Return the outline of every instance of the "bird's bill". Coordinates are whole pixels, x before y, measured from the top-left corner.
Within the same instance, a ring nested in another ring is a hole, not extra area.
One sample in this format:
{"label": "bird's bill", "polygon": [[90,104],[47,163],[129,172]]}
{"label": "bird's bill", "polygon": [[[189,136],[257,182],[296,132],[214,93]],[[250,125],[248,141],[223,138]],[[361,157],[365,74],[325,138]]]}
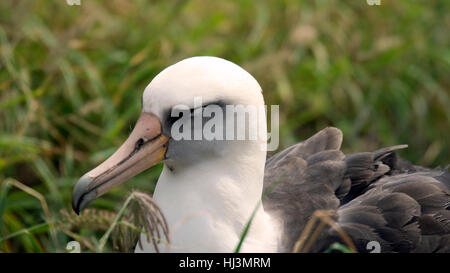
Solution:
{"label": "bird's bill", "polygon": [[162,133],[161,124],[158,118],[152,114],[143,112],[139,118],[135,127],[128,138],[114,154],[98,166],[81,177],[75,186],[73,193],[72,207],[77,214],[94,200],[111,189],[163,160],[167,149],[167,144],[168,138]]}

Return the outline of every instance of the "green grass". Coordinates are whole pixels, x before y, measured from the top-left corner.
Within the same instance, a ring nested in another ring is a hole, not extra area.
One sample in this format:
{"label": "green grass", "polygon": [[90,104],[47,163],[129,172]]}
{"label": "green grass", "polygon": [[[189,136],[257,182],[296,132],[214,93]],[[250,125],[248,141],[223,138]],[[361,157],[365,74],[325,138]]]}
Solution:
{"label": "green grass", "polygon": [[[406,143],[410,146],[400,154],[416,164],[432,167],[449,164],[450,138],[450,39],[448,28],[450,21],[450,2],[445,0],[401,1],[382,1],[382,6],[368,6],[365,1],[320,0],[316,1],[259,1],[256,6],[253,1],[95,1],[81,0],[81,6],[67,6],[64,1],[32,1],[2,0],[0,4],[0,183],[0,252],[46,252],[65,251],[66,243],[73,239],[59,229],[54,240],[39,200],[3,181],[11,177],[42,194],[47,202],[53,222],[60,221],[61,209],[69,210],[72,187],[79,177],[106,158],[126,137],[140,113],[140,97],[144,88],[157,73],[167,66],[187,57],[198,55],[213,55],[228,59],[242,66],[255,76],[263,88],[266,104],[280,104],[281,146],[285,147],[308,137],[324,127],[332,125],[344,130],[344,152],[374,150],[382,146]],[[91,207],[116,212],[133,187],[152,193],[161,165],[136,177],[93,203]],[[105,232],[86,227],[76,231],[79,235],[96,243]],[[27,231],[6,240],[1,240],[20,231]],[[104,249],[113,249],[109,243]]]}

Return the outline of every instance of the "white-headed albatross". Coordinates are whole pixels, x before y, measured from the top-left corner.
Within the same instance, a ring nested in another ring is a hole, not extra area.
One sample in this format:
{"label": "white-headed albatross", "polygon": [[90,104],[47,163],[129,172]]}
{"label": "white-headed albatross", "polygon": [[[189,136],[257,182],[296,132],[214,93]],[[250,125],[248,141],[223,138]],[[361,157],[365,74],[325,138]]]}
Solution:
{"label": "white-headed albatross", "polygon": [[[203,106],[213,105],[226,111],[227,105],[264,106],[261,88],[255,79],[242,68],[226,60],[214,57],[192,57],[179,62],[167,68],[157,75],[144,90],[141,115],[128,139],[110,158],[80,178],[73,191],[73,208],[77,213],[102,194],[159,162],[164,161],[164,168],[157,182],[153,198],[164,214],[169,226],[171,244],[159,247],[164,252],[232,252],[236,248],[245,227],[254,211],[254,216],[241,248],[242,252],[291,252],[315,211],[335,211],[332,219],[336,225],[324,227],[308,251],[325,251],[332,243],[345,241],[344,233],[359,251],[367,252],[368,242],[375,241],[381,245],[381,252],[450,252],[450,173],[446,170],[437,169],[431,170],[413,165],[395,155],[395,150],[406,147],[401,145],[368,152],[345,155],[340,151],[342,132],[335,128],[325,128],[307,140],[289,147],[266,160],[266,128],[264,123],[262,138],[238,140],[202,139],[198,140],[180,139],[172,136],[172,125],[178,120],[172,116],[173,108],[184,104],[190,111],[187,120],[194,119],[199,107],[195,107],[195,97],[201,97]],[[136,252],[152,252],[156,249],[141,235],[142,249],[138,244]],[[226,131],[229,127],[215,128]]]}

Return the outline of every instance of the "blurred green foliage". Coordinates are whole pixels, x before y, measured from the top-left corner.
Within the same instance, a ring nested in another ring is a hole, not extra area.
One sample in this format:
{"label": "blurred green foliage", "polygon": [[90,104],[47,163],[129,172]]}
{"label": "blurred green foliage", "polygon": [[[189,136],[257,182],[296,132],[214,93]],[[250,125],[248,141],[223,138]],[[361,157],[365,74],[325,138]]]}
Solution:
{"label": "blurred green foliage", "polygon": [[[353,1],[324,0],[310,1],[129,1],[125,0],[97,1],[81,0],[81,6],[69,6],[63,1],[29,1],[1,0],[0,5],[0,181],[13,178],[43,194],[51,211],[51,221],[57,222],[60,209],[70,209],[71,190],[78,177],[105,159],[126,138],[140,112],[140,97],[144,88],[156,74],[167,66],[187,57],[198,55],[212,55],[228,59],[244,67],[261,83],[267,104],[279,104],[281,115],[281,148],[309,137],[325,126],[337,126],[344,132],[344,152],[371,150],[384,146],[405,143],[411,146],[400,154],[414,163],[431,167],[448,164],[450,145],[450,45],[450,2],[445,0],[401,1],[382,1],[381,6],[368,6],[365,0]],[[52,239],[45,214],[38,199],[3,182],[0,186],[0,252],[28,251],[33,252],[64,251],[69,237],[60,232]],[[93,203],[92,207],[115,211],[132,187],[151,192],[160,170],[160,165],[142,174]],[[7,239],[11,234],[31,227],[32,231]],[[82,229],[80,235],[96,239],[96,234]]]}

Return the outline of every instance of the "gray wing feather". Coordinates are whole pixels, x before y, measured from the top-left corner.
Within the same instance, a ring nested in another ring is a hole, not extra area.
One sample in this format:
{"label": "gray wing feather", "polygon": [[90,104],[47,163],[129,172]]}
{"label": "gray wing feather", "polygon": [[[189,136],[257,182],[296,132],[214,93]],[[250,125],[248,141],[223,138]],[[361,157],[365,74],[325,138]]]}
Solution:
{"label": "gray wing feather", "polygon": [[[450,175],[447,170],[435,169],[433,170],[414,165],[398,157],[394,151],[408,147],[401,145],[383,148],[374,152],[367,152],[345,155],[339,150],[342,142],[342,132],[336,128],[329,127],[324,129],[305,141],[294,145],[278,153],[267,160],[264,182],[264,192],[263,203],[265,210],[278,220],[282,226],[282,233],[280,251],[291,251],[309,219],[316,210],[336,210],[335,221],[351,238],[359,251],[365,252],[368,241],[379,241],[382,252],[450,252]],[[324,251],[332,243],[342,241],[336,231],[330,227],[321,233],[311,251]]]}

